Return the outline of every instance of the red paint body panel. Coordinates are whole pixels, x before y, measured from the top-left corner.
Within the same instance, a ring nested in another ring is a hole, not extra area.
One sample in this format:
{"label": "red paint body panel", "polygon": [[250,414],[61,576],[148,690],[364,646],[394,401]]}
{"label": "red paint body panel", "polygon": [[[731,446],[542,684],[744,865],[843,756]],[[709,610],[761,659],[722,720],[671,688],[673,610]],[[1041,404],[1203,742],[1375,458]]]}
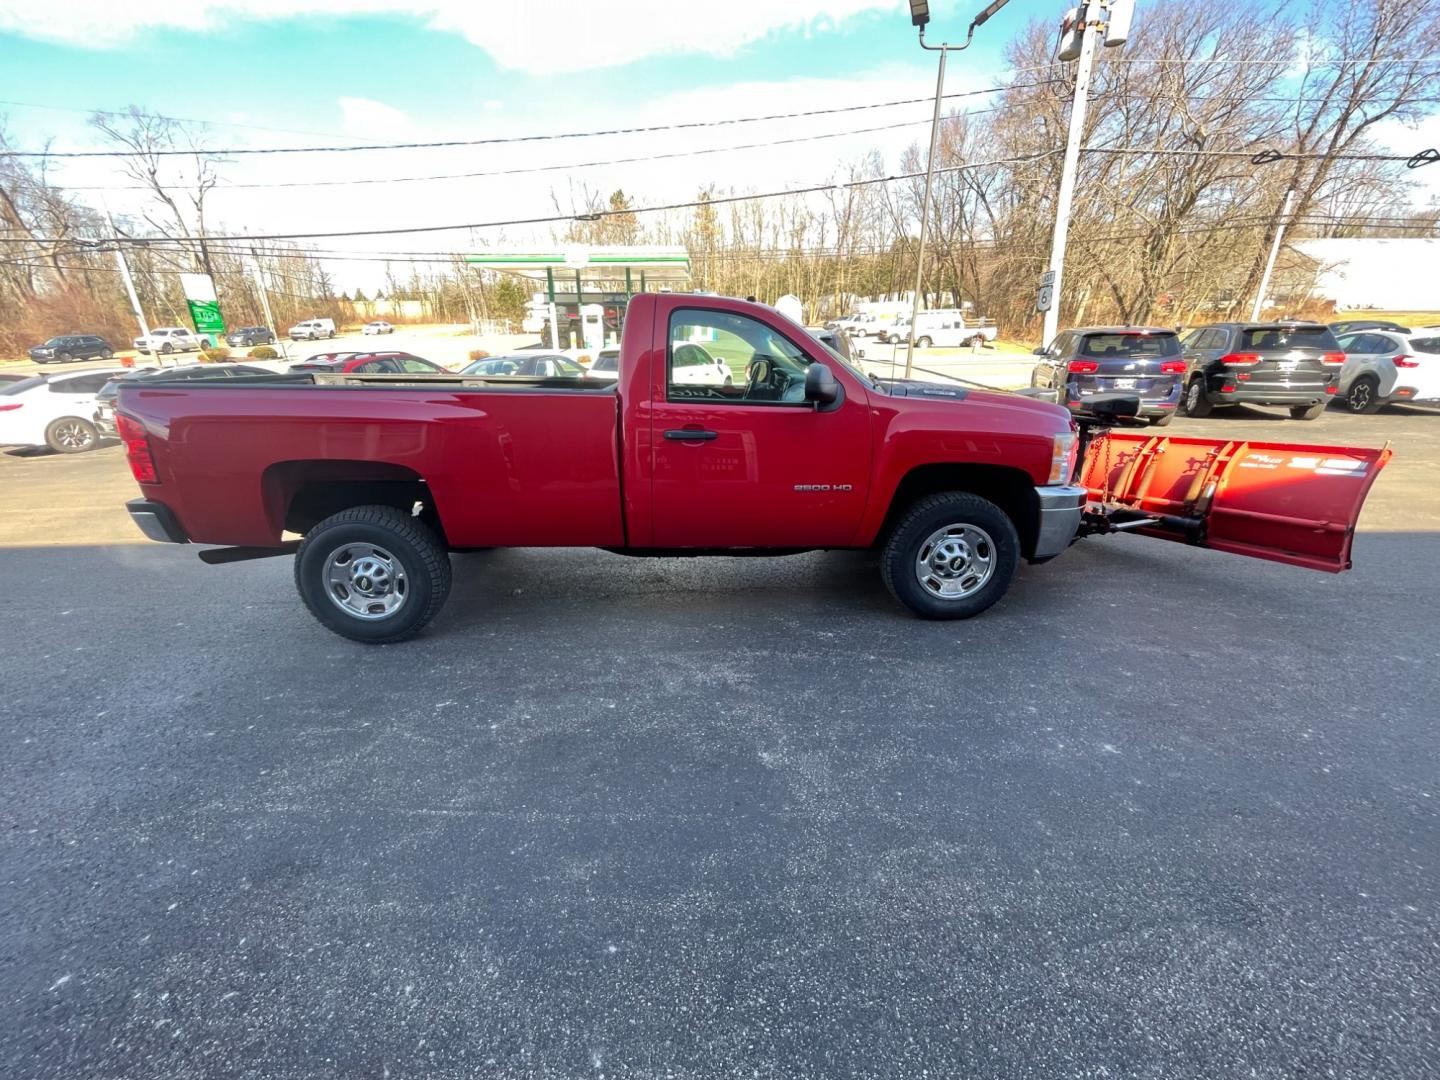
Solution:
{"label": "red paint body panel", "polygon": [[620,545],[625,541],[621,520],[616,402],[612,392],[504,391],[493,393],[382,386],[229,386],[217,393],[195,388],[126,391],[120,406],[150,429],[160,484],[145,486],[146,495],[168,504],[192,539],[204,543],[269,546],[279,542],[285,501],[268,491],[287,462],[380,463],[412,472],[426,481],[452,546]]}
{"label": "red paint body panel", "polygon": [[[1391,455],[1389,450],[1268,442],[1215,440],[1113,432],[1094,441],[1087,453],[1081,480],[1095,502],[1160,515],[1204,518],[1203,547],[1331,572],[1349,570],[1354,529],[1366,495]],[[1162,530],[1140,529],[1144,533],[1168,539],[1184,539]]]}

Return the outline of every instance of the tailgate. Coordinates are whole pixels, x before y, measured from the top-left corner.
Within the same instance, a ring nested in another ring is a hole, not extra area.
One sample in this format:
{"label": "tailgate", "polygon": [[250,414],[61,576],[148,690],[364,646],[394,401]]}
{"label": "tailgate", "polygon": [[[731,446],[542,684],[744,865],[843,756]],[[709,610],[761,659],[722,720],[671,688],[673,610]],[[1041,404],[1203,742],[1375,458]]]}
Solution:
{"label": "tailgate", "polygon": [[1391,450],[1268,442],[1172,437],[1113,431],[1094,439],[1087,451],[1079,481],[1088,489],[1092,510],[1143,534],[1334,573],[1348,569],[1354,529],[1366,495],[1391,454]]}

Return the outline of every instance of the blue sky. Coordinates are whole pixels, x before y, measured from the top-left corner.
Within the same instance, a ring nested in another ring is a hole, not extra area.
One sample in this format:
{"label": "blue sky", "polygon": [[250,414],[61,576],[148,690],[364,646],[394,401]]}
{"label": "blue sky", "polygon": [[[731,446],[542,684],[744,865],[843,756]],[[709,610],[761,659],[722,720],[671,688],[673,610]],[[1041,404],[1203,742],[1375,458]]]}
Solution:
{"label": "blue sky", "polygon": [[[210,120],[209,144],[242,147],[506,137],[763,114],[926,96],[934,92],[935,55],[919,50],[902,0],[477,0],[183,0],[0,0],[0,113],[13,140],[25,148],[96,149],[100,137],[86,126],[86,111],[136,105],[169,115]],[[828,181],[873,148],[893,167],[906,146],[925,138],[930,106],[921,103],[858,113],[719,128],[445,150],[234,158],[222,168],[227,185],[212,196],[211,222],[238,231],[318,231],[534,216],[573,205],[581,188],[605,192],[621,186],[643,204],[689,199],[704,185],[761,190]],[[572,163],[831,133],[841,138],[668,161],[416,184],[243,189],[234,185],[417,175]],[[980,32],[971,51],[951,57],[947,91],[990,86],[987,75],[1004,67],[1003,47],[1029,19],[1058,20],[1064,0],[1014,0]],[[57,164],[55,178],[76,188],[126,183],[104,159]],[[935,0],[931,39],[958,39],[981,2]],[[467,245],[465,236],[335,242],[352,250]],[[112,187],[103,197],[121,214],[139,207],[140,194]],[[546,232],[488,235],[496,245],[535,242]],[[848,134],[853,128],[905,123],[893,131]]]}

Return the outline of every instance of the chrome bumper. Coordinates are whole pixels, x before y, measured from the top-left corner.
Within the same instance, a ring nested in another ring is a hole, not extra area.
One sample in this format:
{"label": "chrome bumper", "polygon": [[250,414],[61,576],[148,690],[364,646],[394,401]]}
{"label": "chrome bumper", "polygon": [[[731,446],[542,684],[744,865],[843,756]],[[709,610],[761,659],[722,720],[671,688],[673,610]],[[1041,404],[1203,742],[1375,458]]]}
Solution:
{"label": "chrome bumper", "polygon": [[1033,558],[1038,560],[1058,555],[1068,547],[1077,533],[1087,499],[1085,487],[1066,485],[1036,487],[1039,510],[1039,521]]}

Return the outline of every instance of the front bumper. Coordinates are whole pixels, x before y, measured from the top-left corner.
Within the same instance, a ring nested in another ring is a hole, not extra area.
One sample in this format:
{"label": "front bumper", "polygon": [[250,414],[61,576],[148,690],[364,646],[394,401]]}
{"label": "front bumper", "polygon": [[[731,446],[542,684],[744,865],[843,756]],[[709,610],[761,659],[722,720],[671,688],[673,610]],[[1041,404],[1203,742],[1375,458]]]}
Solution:
{"label": "front bumper", "polygon": [[162,503],[144,499],[129,500],[126,505],[132,519],[143,534],[153,541],[186,544],[191,541],[169,507]]}
{"label": "front bumper", "polygon": [[1032,559],[1037,560],[1053,557],[1067,549],[1077,533],[1087,499],[1087,488],[1071,485],[1036,486],[1039,511],[1039,523]]}

